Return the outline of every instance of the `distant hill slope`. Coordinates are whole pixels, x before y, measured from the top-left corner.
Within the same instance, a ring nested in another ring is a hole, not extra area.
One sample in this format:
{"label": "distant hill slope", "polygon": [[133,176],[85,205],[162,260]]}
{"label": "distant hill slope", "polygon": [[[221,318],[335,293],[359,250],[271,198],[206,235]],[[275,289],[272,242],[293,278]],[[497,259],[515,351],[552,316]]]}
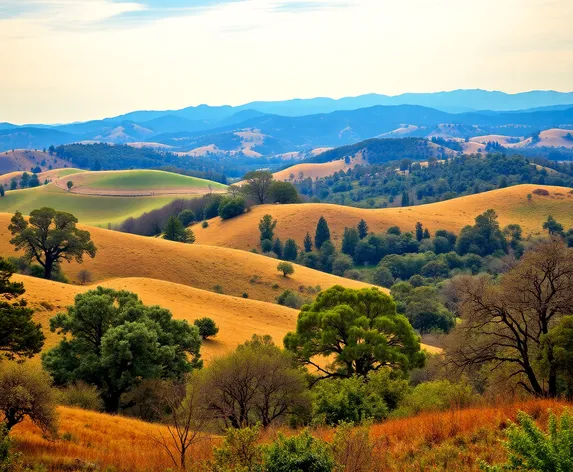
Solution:
{"label": "distant hill slope", "polygon": [[44,171],[54,168],[71,167],[67,161],[56,156],[50,156],[49,153],[40,151],[23,149],[17,149],[0,152],[0,175],[13,172],[24,171],[30,172],[32,168],[39,167]]}
{"label": "distant hill slope", "polygon": [[0,151],[19,149],[40,149],[47,148],[53,144],[64,144],[72,142],[77,139],[74,135],[50,128],[26,127],[13,127],[15,128],[0,129]]}
{"label": "distant hill slope", "polygon": [[[551,215],[568,228],[573,226],[573,190],[569,188],[531,185],[516,186],[425,205],[382,209],[362,209],[344,206],[327,204],[271,205],[253,207],[250,212],[234,219],[223,221],[217,218],[210,221],[208,228],[193,227],[199,244],[204,244],[248,250],[259,247],[258,221],[266,214],[271,214],[278,222],[275,233],[282,241],[293,237],[301,247],[307,230],[313,236],[319,217],[324,215],[329,225],[334,244],[340,245],[345,227],[356,226],[360,219],[366,219],[371,231],[380,232],[396,224],[404,230],[413,230],[418,220],[433,233],[438,229],[445,229],[458,232],[466,225],[473,224],[475,217],[489,209],[493,209],[498,213],[501,226],[516,223],[521,225],[525,235],[542,233],[542,223]],[[540,188],[550,192],[549,196],[533,195],[530,202],[527,195]]]}
{"label": "distant hill slope", "polygon": [[[86,258],[81,266],[75,263],[62,265],[64,272],[71,280],[75,280],[79,271],[85,269],[92,273],[96,282],[112,278],[125,277],[138,277],[157,279],[212,291],[216,288],[226,294],[239,297],[245,293],[252,299],[273,302],[280,293],[287,289],[298,291],[300,286],[311,287],[319,286],[324,289],[336,284],[352,287],[367,287],[364,283],[338,277],[296,265],[294,275],[288,278],[283,277],[276,269],[278,261],[264,256],[236,250],[195,244],[186,244],[137,236],[91,227],[83,227],[89,231],[99,251],[95,259]],[[11,237],[7,228],[12,214],[1,213],[0,218],[0,253],[5,256],[13,254],[13,248],[9,243]]]}

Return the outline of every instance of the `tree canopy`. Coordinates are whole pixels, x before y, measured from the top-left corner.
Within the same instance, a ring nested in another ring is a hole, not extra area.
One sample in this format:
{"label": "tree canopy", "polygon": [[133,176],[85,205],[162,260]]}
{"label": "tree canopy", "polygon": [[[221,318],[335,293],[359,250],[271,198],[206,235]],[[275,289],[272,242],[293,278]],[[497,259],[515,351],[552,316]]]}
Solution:
{"label": "tree canopy", "polygon": [[68,308],[67,313],[61,313],[50,320],[51,330],[63,334],[71,334],[70,338],[63,339],[58,346],[46,353],[42,359],[45,368],[59,385],[81,381],[98,386],[107,412],[118,412],[121,395],[137,385],[142,379],[155,378],[177,378],[202,365],[199,354],[201,341],[197,327],[189,325],[186,321],[172,319],[171,312],[158,306],[145,306],[134,293],[98,287],[98,288],[76,296],[74,305]]}
{"label": "tree canopy", "polygon": [[81,230],[76,227],[78,221],[76,217],[69,213],[59,211],[46,207],[32,211],[28,222],[19,211],[12,217],[9,229],[13,237],[10,242],[19,250],[24,250],[28,259],[35,259],[44,269],[44,276],[47,280],[51,278],[54,265],[63,260],[70,262],[75,259],[80,264],[83,260],[84,253],[93,258],[96,254],[96,248],[88,231]]}
{"label": "tree canopy", "polygon": [[[320,378],[336,377],[365,376],[370,372],[385,368],[391,368],[406,372],[413,368],[423,365],[425,356],[420,350],[420,342],[408,320],[396,312],[396,306],[392,299],[375,288],[355,289],[348,289],[341,286],[335,286],[320,294],[312,304],[303,306],[298,318],[296,331],[288,333],[284,340],[285,347],[294,353],[296,357],[302,364],[314,367],[319,373]],[[324,368],[315,358],[316,356],[329,357],[334,355],[332,364]]]}

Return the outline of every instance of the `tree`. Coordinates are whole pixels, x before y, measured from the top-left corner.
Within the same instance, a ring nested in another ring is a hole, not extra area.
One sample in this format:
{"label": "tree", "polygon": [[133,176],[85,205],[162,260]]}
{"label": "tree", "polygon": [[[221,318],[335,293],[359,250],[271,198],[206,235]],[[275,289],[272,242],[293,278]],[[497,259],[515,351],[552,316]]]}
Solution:
{"label": "tree", "polygon": [[77,278],[80,285],[85,285],[92,282],[93,278],[91,273],[88,271],[84,269],[82,269],[78,274]]}
{"label": "tree", "polygon": [[456,252],[461,255],[472,253],[484,256],[490,255],[498,251],[507,251],[507,242],[505,236],[499,226],[497,214],[494,210],[490,209],[476,217],[474,226],[467,226],[463,228],[456,242]]}
{"label": "tree", "polygon": [[426,227],[426,229],[424,229],[423,238],[424,239],[429,239],[431,236],[429,231]]}
{"label": "tree", "polygon": [[369,229],[368,225],[364,219],[361,219],[357,226],[358,231],[360,240],[361,239],[363,239],[368,235]]}
{"label": "tree", "polygon": [[262,337],[254,335],[251,341],[239,346],[235,352],[213,360],[207,370],[203,371],[201,386],[206,395],[208,410],[227,427],[239,428],[259,423],[266,428],[274,422],[283,418],[297,408],[304,407],[307,403],[306,383],[303,371],[293,365],[292,355],[276,347],[269,336]]}
{"label": "tree", "polygon": [[210,318],[205,317],[205,318],[198,319],[194,321],[194,325],[198,328],[200,337],[205,340],[210,337],[216,336],[219,331],[219,329],[214,321]]}
{"label": "tree", "polygon": [[547,230],[551,236],[558,235],[563,235],[563,229],[564,231],[563,225],[557,222],[553,217],[554,216],[549,215],[546,222],[543,223],[543,229]]}
{"label": "tree", "polygon": [[[162,417],[167,434],[163,432],[162,428],[158,428],[156,434],[151,438],[162,447],[176,467],[183,471],[187,471],[188,454],[191,447],[202,440],[205,427],[211,417],[205,407],[206,401],[198,387],[198,379],[192,376],[186,383],[170,382],[161,394],[158,404],[154,408],[158,416]],[[176,455],[172,450],[175,449]]]}
{"label": "tree", "polygon": [[180,219],[175,216],[171,216],[167,222],[164,231],[164,239],[177,242],[187,242],[188,235],[186,229],[182,223]]}
{"label": "tree", "polygon": [[304,244],[304,249],[306,253],[310,253],[312,251],[313,241],[312,243],[312,238],[309,232],[307,232],[305,236],[303,244]]}
{"label": "tree", "polygon": [[382,265],[378,265],[375,270],[372,277],[372,282],[377,285],[387,288],[390,288],[394,283],[394,278],[391,272],[387,266]]}
{"label": "tree", "polygon": [[[319,294],[315,302],[302,308],[298,318],[296,331],[288,333],[284,340],[285,347],[293,353],[301,364],[314,367],[320,378],[361,376],[365,377],[370,372],[385,368],[406,372],[424,364],[424,355],[420,350],[420,342],[407,319],[403,316],[396,313],[396,306],[390,297],[374,288],[367,288],[358,290],[335,286]],[[326,367],[316,360],[317,356],[332,358],[332,363]]]}
{"label": "tree", "polygon": [[198,329],[183,320],[173,320],[170,311],[157,306],[145,306],[134,293],[98,287],[98,288],[76,296],[74,305],[68,308],[67,313],[59,314],[50,320],[51,331],[61,334],[71,334],[70,338],[64,338],[57,346],[42,356],[43,365],[59,385],[83,381],[99,388],[107,412],[115,413],[119,409],[121,396],[145,379],[160,378],[179,378],[184,374],[202,366],[199,353],[201,342]]}
{"label": "tree", "polygon": [[280,239],[281,238],[275,238],[273,242],[272,250],[276,255],[279,259],[283,257],[283,249],[284,251],[283,245]]}
{"label": "tree", "polygon": [[423,226],[421,222],[417,222],[416,224],[415,231],[417,241],[422,241],[424,238],[424,231]]}
{"label": "tree", "polygon": [[25,300],[21,300],[15,303],[9,303],[9,301],[25,293],[23,284],[9,281],[15,269],[6,259],[0,257],[0,301],[0,363],[2,355],[10,359],[17,357],[31,357],[41,351],[45,338],[41,330],[41,325],[32,320],[34,311],[28,308]]}
{"label": "tree", "polygon": [[270,198],[271,202],[275,203],[286,204],[292,204],[299,203],[299,199],[296,187],[292,183],[280,181],[272,181],[270,189]]}
{"label": "tree", "polygon": [[299,249],[297,245],[295,240],[291,238],[289,238],[286,242],[284,247],[283,256],[284,260],[289,261],[295,261],[297,258]]}
{"label": "tree", "polygon": [[[538,396],[556,396],[558,392],[558,372],[553,349],[542,341],[562,317],[573,315],[573,249],[568,249],[563,242],[557,240],[542,244],[525,254],[518,264],[503,276],[500,283],[495,283],[486,276],[470,277],[461,277],[455,280],[454,286],[459,303],[458,309],[463,321],[455,330],[456,339],[452,348],[448,350],[450,362],[461,368],[486,365],[496,368],[505,367],[511,379],[528,392]],[[544,356],[547,369],[543,369],[538,360]]]}
{"label": "tree", "polygon": [[284,277],[294,274],[294,268],[292,264],[288,262],[282,262],[278,264],[277,269],[280,272],[282,272]]}
{"label": "tree", "polygon": [[325,217],[321,216],[318,222],[315,235],[314,242],[315,247],[320,250],[324,242],[330,240],[330,231],[327,223]]}
{"label": "tree", "polygon": [[21,188],[26,188],[29,186],[30,176],[27,172],[24,172],[22,175],[20,184]]}
{"label": "tree", "polygon": [[5,195],[5,191],[4,186],[0,184],[0,197],[4,197]]}
{"label": "tree", "polygon": [[0,411],[2,421],[8,431],[27,417],[45,433],[54,435],[57,430],[56,396],[50,386],[49,376],[36,367],[30,365],[10,362],[3,362],[0,371]]}
{"label": "tree", "polygon": [[35,188],[41,185],[38,177],[36,174],[33,174],[29,181],[28,186],[30,188]]}
{"label": "tree", "polygon": [[28,259],[35,259],[44,269],[44,277],[50,280],[54,266],[63,260],[70,262],[75,259],[80,264],[83,260],[83,255],[87,254],[94,259],[97,250],[88,231],[80,230],[76,227],[77,219],[71,214],[45,207],[31,211],[29,221],[26,221],[20,212],[15,213],[8,228],[13,236],[10,242],[19,250],[24,250]]}
{"label": "tree", "polygon": [[68,191],[71,191],[72,188],[74,184],[73,185],[73,181],[69,180],[71,181],[67,181],[67,187]]}
{"label": "tree", "polygon": [[349,270],[353,268],[353,261],[351,257],[345,254],[339,254],[334,256],[332,262],[332,272],[334,275],[343,276]]}
{"label": "tree", "polygon": [[55,153],[55,149],[54,145],[50,145],[49,150],[48,148],[49,154],[51,156]]}
{"label": "tree", "polygon": [[245,195],[251,198],[258,204],[265,204],[270,198],[271,189],[273,181],[273,176],[271,172],[267,171],[251,171],[244,176],[244,180],[245,182],[242,187],[242,190]]}
{"label": "tree", "polygon": [[219,206],[218,213],[222,220],[229,219],[240,215],[244,213],[246,206],[245,198],[240,197],[235,198],[226,198],[222,200]]}
{"label": "tree", "polygon": [[278,439],[267,447],[264,454],[265,471],[270,472],[289,472],[293,471],[316,472],[330,472],[334,469],[335,463],[330,446],[322,440],[314,438],[307,429],[296,436],[287,438],[281,433],[279,433]]}
{"label": "tree", "polygon": [[410,206],[410,204],[409,195],[407,191],[404,191],[402,195],[401,206],[404,207]]}
{"label": "tree", "polygon": [[187,209],[188,210],[184,210],[178,214],[178,217],[182,224],[186,227],[193,223],[196,219],[195,214],[193,210]]}
{"label": "tree", "polygon": [[274,230],[277,224],[277,220],[273,218],[271,214],[265,214],[259,223],[260,239],[261,241],[268,240],[272,241],[274,238]]}
{"label": "tree", "polygon": [[17,180],[13,178],[11,181],[10,188],[10,190],[16,190],[18,186],[18,184]]}
{"label": "tree", "polygon": [[342,252],[352,257],[354,253],[356,246],[360,240],[359,231],[355,228],[345,228],[344,233],[342,244]]}

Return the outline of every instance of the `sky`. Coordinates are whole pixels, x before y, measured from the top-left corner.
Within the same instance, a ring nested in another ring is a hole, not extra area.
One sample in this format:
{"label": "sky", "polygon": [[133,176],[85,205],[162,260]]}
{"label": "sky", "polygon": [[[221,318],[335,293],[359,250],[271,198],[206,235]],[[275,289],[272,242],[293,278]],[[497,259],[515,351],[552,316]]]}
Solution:
{"label": "sky", "polygon": [[407,92],[427,92],[471,88],[517,92],[537,89],[573,91],[573,0],[103,0],[0,0],[0,122],[25,123],[58,123],[98,119],[141,109],[177,109],[197,104],[237,105],[256,100],[277,100],[323,96],[335,98],[371,93],[394,95]]}

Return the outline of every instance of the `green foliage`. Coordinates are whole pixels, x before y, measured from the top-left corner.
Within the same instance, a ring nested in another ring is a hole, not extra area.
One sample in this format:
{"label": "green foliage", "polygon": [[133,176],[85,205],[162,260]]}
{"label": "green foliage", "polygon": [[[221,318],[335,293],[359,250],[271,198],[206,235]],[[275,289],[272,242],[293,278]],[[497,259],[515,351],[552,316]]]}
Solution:
{"label": "green foliage", "polygon": [[270,201],[274,203],[286,204],[290,204],[299,203],[299,199],[297,189],[293,184],[289,182],[277,181],[273,181],[270,188]]}
{"label": "green foliage", "polygon": [[210,337],[216,336],[219,331],[219,329],[214,321],[211,318],[206,317],[194,320],[194,325],[198,328],[200,337],[205,340]]}
{"label": "green foliage", "polygon": [[235,428],[231,428],[227,429],[221,446],[213,448],[213,455],[214,457],[213,466],[213,472],[262,472],[262,447],[258,445],[260,438],[260,426],[256,425],[251,427]]}
{"label": "green foliage", "polygon": [[554,216],[549,215],[546,222],[543,223],[543,229],[547,230],[550,235],[562,235],[564,230],[563,225],[557,222],[553,217]]}
{"label": "green foliage", "polygon": [[244,176],[244,180],[245,182],[241,189],[244,194],[250,198],[257,204],[263,204],[268,202],[271,197],[271,190],[274,183],[272,172],[267,171],[251,171]]}
{"label": "green foliage", "polygon": [[171,216],[168,221],[164,230],[164,239],[177,242],[188,243],[192,243],[195,241],[195,237],[193,233],[190,229],[186,229],[185,227],[179,218],[175,216]]}
{"label": "green foliage", "polygon": [[408,381],[404,378],[393,378],[386,369],[381,371],[368,374],[367,379],[355,376],[348,378],[334,378],[322,380],[315,385],[312,390],[313,400],[313,415],[316,419],[329,425],[335,425],[345,422],[360,423],[366,420],[380,421],[387,418],[390,412],[396,408],[408,391]]}
{"label": "green foliage", "polygon": [[60,344],[43,355],[42,360],[44,366],[59,386],[79,381],[94,385],[99,389],[107,412],[118,412],[121,395],[148,378],[177,378],[202,365],[199,352],[201,343],[198,329],[183,320],[173,320],[170,311],[156,306],[145,306],[134,293],[98,287],[98,288],[76,296],[74,305],[68,308],[67,313],[61,313],[50,320],[51,330],[71,337],[63,339]]}
{"label": "green foliage", "polygon": [[221,201],[218,209],[218,213],[221,219],[226,220],[243,214],[246,208],[246,203],[245,199],[241,197],[231,198],[227,197]]}
{"label": "green foliage", "polygon": [[201,226],[203,227],[201,228],[205,228],[204,229],[208,227],[209,225],[208,221],[203,221]]}
{"label": "green foliage", "polygon": [[186,209],[179,213],[178,217],[182,224],[186,227],[193,223],[196,219],[196,216],[194,211],[189,209]]}
{"label": "green foliage", "polygon": [[461,255],[472,253],[482,256],[492,255],[497,251],[507,252],[507,242],[504,234],[500,229],[496,212],[490,209],[475,218],[475,226],[467,226],[463,228],[456,242],[456,252]]}
{"label": "green foliage", "polygon": [[299,435],[287,438],[280,433],[277,440],[265,448],[264,453],[264,468],[265,472],[292,472],[296,471],[313,472],[332,472],[335,464],[332,452],[330,446],[326,443],[313,437],[307,429]]}
{"label": "green foliage", "polygon": [[479,397],[473,391],[471,386],[464,382],[454,383],[447,380],[435,380],[418,384],[409,394],[404,397],[399,408],[396,413],[397,416],[412,416],[427,411],[432,411],[447,410],[453,408],[464,408],[470,406],[477,401]]}
{"label": "green foliage", "polygon": [[308,300],[304,298],[299,294],[289,289],[287,289],[277,297],[277,303],[280,305],[289,307],[295,309],[300,309]]}
{"label": "green foliage", "polygon": [[364,219],[361,219],[357,226],[358,231],[360,240],[361,239],[363,239],[368,235],[369,229],[368,225]]}
{"label": "green foliage", "polygon": [[24,250],[28,259],[35,259],[44,269],[44,278],[51,279],[53,266],[64,260],[70,262],[74,260],[80,264],[83,259],[83,255],[86,254],[93,258],[96,254],[96,248],[87,231],[79,230],[76,226],[78,220],[72,214],[58,211],[47,207],[31,211],[28,222],[19,211],[12,217],[9,229],[13,237],[10,242],[18,250]]}
{"label": "green foliage", "polygon": [[272,241],[274,237],[274,230],[277,224],[277,220],[273,219],[272,215],[267,214],[262,217],[259,223],[260,239],[261,241],[268,240]]}
{"label": "green foliage", "polygon": [[322,246],[325,242],[330,240],[330,231],[327,223],[324,217],[321,216],[318,222],[315,234],[314,242],[316,249],[320,250]]}
{"label": "green foliage", "polygon": [[303,244],[304,244],[304,249],[306,253],[308,253],[312,251],[313,243],[312,238],[309,232],[307,232],[305,236]]}
{"label": "green foliage", "polygon": [[342,245],[342,252],[347,255],[353,257],[356,246],[361,239],[359,235],[359,230],[355,228],[345,228],[344,233]]}
{"label": "green foliage", "polygon": [[297,259],[298,255],[299,248],[294,239],[289,238],[286,242],[284,247],[283,256],[284,260],[289,261],[294,261]]}
{"label": "green foliage", "polygon": [[353,261],[351,257],[345,254],[338,254],[333,258],[332,265],[332,272],[334,275],[343,276],[348,270],[352,269],[353,265]]}
{"label": "green foliage", "polygon": [[569,411],[565,410],[559,419],[551,411],[549,415],[548,428],[547,433],[538,427],[533,418],[523,412],[518,412],[517,423],[512,423],[506,431],[508,439],[505,445],[509,453],[509,458],[506,464],[491,467],[482,462],[482,469],[491,472],[500,472],[504,470],[516,470],[546,472],[568,472],[573,470],[573,419]]}
{"label": "green foliage", "polygon": [[554,368],[560,376],[561,380],[560,388],[569,398],[573,393],[573,316],[565,316],[550,330],[543,340],[543,362],[547,372]]}
{"label": "green foliage", "polygon": [[394,278],[392,273],[388,267],[383,265],[379,265],[375,270],[372,276],[372,282],[377,285],[387,288],[390,288],[394,283]]}
{"label": "green foliage", "polygon": [[278,237],[274,239],[272,248],[272,252],[274,252],[279,259],[283,257],[283,252],[284,248],[281,240]]}
{"label": "green foliage", "polygon": [[294,274],[295,270],[293,265],[291,263],[287,262],[280,262],[277,267],[278,272],[282,272],[284,277]]}
{"label": "green foliage", "polygon": [[29,309],[25,300],[21,300],[11,304],[9,300],[16,298],[25,292],[23,284],[10,281],[15,269],[6,259],[0,256],[0,297],[4,297],[0,302],[0,363],[3,356],[11,360],[17,357],[31,357],[41,351],[45,338],[41,330],[41,325],[33,321],[33,310]]}
{"label": "green foliage", "polygon": [[35,366],[4,361],[0,370],[0,419],[8,431],[27,417],[45,433],[54,435],[57,430],[56,395],[50,385],[49,376],[39,368]]}
{"label": "green foliage", "polygon": [[[357,375],[364,377],[374,370],[386,367],[406,372],[413,368],[423,365],[425,356],[420,350],[420,343],[411,326],[405,317],[396,313],[396,306],[390,297],[374,288],[356,290],[335,286],[319,294],[315,302],[304,306],[298,318],[296,331],[288,333],[284,339],[285,347],[294,353],[300,363],[315,367],[321,377],[341,376],[346,377]],[[333,357],[332,365],[326,367],[318,366],[314,359],[315,356]]]}
{"label": "green foliage", "polygon": [[219,215],[219,207],[221,203],[225,198],[223,195],[219,195],[215,194],[216,195],[210,195],[207,200],[203,209],[204,217],[206,219],[210,219],[215,217]]}
{"label": "green foliage", "polygon": [[70,191],[74,184],[73,185],[73,181],[67,181],[67,184],[66,184],[69,191]]}
{"label": "green foliage", "polygon": [[99,411],[103,411],[104,406],[97,388],[84,382],[76,382],[58,390],[58,404],[81,408],[86,410]]}
{"label": "green foliage", "polygon": [[268,239],[265,239],[261,241],[261,249],[263,253],[270,253],[273,249],[273,243],[272,241]]}

